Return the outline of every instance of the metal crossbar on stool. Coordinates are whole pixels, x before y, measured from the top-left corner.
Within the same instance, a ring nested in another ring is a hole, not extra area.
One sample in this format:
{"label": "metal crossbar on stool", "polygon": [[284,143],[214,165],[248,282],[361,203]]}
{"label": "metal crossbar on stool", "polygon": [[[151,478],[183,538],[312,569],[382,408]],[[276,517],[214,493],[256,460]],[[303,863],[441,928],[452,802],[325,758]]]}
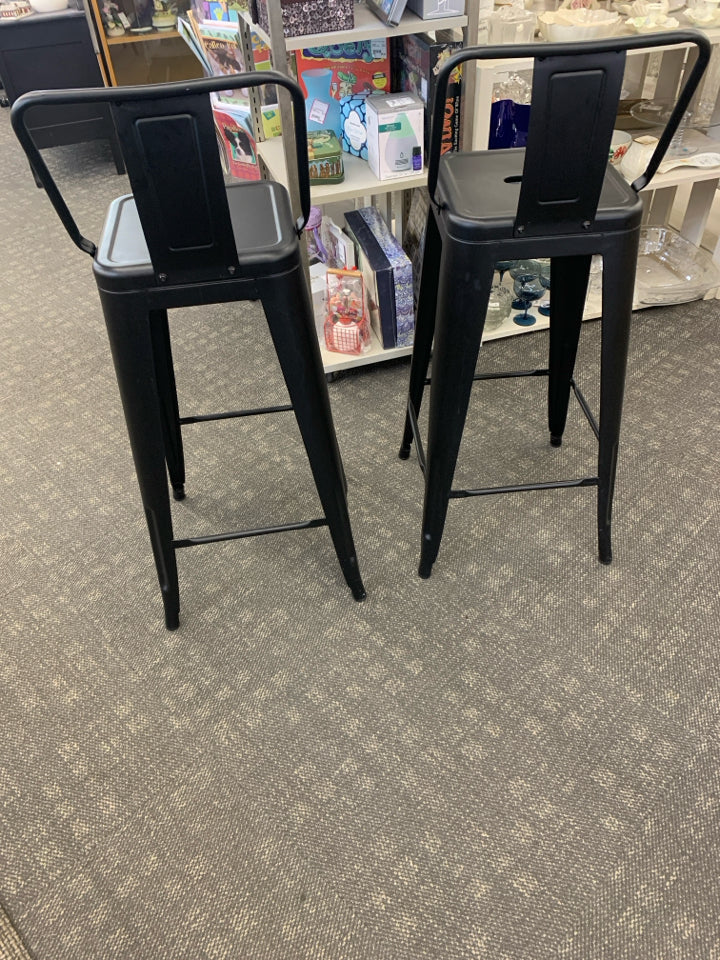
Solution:
{"label": "metal crossbar on stool", "polygon": [[[430,198],[401,458],[408,458],[413,439],[419,442],[418,419],[432,353],[432,370],[427,448],[418,443],[425,484],[419,576],[428,578],[439,551],[450,498],[562,487],[597,486],[598,555],[602,563],[612,562],[611,518],[642,206],[638,194],[655,173],[710,60],[710,41],[699,31],[685,30],[578,43],[466,48],[445,61],[438,75],[431,131],[428,182]],[[559,447],[565,429],[570,392],[574,391],[598,438],[597,477],[456,491],[452,484],[472,386],[477,379],[538,375],[548,377],[548,422],[551,444]],[[445,93],[451,73],[468,60],[534,60],[529,134],[526,148],[440,154]],[[495,266],[498,262],[540,257],[551,260],[549,362],[547,370],[476,375],[476,368]],[[627,50],[679,46],[692,50],[677,101],[645,172],[630,185],[608,162],[610,141],[617,114]],[[600,254],[604,260],[599,424],[595,422],[573,376],[592,255]]]}

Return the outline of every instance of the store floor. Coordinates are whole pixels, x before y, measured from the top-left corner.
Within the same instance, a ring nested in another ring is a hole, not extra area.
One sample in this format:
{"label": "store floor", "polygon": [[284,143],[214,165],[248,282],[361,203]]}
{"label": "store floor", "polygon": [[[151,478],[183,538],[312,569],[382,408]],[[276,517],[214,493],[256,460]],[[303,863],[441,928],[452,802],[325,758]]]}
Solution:
{"label": "store floor", "polygon": [[[71,246],[42,192],[35,188],[3,110],[0,115],[2,486],[0,613],[0,957],[47,959],[418,960],[666,960],[720,957],[720,686],[718,564],[720,557],[720,320],[717,301],[642,312],[635,319],[615,509],[615,562],[606,568],[596,561],[594,490],[586,489],[452,502],[440,556],[429,582],[417,578],[422,483],[417,463],[398,461],[408,361],[354,371],[329,385],[348,480],[351,513],[368,600],[353,603],[323,529],[181,551],[181,628],[166,631],[89,258]],[[306,517],[316,497],[293,420],[282,413],[273,419],[187,427],[188,500],[173,507],[179,535]],[[561,451],[547,445],[541,385],[497,383],[477,387],[458,472],[472,484],[591,470],[594,442],[576,406]],[[170,316],[184,412],[217,410],[219,398],[275,401],[285,394],[258,307],[229,305]],[[107,202],[124,188],[100,145],[50,153],[84,232],[97,237]],[[547,347],[546,333],[489,343],[480,362],[510,369],[540,361]],[[598,323],[584,327],[578,377],[590,400],[597,400]]]}

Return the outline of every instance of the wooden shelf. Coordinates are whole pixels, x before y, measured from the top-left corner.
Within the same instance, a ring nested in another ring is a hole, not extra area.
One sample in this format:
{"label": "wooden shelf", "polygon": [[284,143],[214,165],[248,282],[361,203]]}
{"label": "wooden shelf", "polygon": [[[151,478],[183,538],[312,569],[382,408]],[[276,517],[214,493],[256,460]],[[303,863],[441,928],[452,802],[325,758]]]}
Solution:
{"label": "wooden shelf", "polygon": [[151,32],[136,34],[126,33],[125,35],[116,37],[105,37],[108,46],[151,41],[175,38],[179,38],[181,35],[176,29],[158,30],[154,30]]}

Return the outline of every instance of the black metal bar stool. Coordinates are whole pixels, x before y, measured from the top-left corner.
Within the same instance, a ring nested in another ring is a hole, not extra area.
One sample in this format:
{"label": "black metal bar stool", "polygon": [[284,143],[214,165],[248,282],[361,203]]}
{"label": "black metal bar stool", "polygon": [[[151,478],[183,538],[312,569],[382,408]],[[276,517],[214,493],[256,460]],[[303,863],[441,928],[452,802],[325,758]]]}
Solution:
{"label": "black metal bar stool", "polygon": [[[698,31],[687,30],[582,43],[466,48],[447,60],[439,73],[431,136],[428,183],[430,200],[405,427],[400,457],[408,458],[413,437],[426,480],[419,576],[429,578],[441,541],[450,498],[581,485],[597,486],[598,555],[603,564],[611,561],[611,516],[642,206],[638,193],[653,177],[701,79],[710,55],[710,41]],[[571,390],[575,390],[587,414],[587,403],[574,385],[573,375],[591,260],[596,253],[603,257],[600,424],[588,415],[599,442],[597,476],[575,480],[462,490],[451,489],[473,381],[492,377],[475,373],[495,265],[498,261],[538,257],[551,258],[551,303],[548,369],[537,371],[517,371],[497,376],[522,376],[539,373],[548,377],[548,417],[551,445],[561,445]],[[489,59],[534,60],[530,123],[527,148],[441,154],[442,111],[449,74],[463,62]],[[610,140],[616,118],[627,50],[674,46],[697,47],[697,57],[684,82],[671,115],[645,172],[630,186],[608,162]],[[432,352],[432,369],[427,451],[419,440],[418,418]]]}
{"label": "black metal bar stool", "polygon": [[[69,235],[80,249],[91,255],[112,352],[169,630],[179,625],[179,590],[175,550],[191,545],[327,525],[347,584],[358,601],[365,597],[349,521],[346,488],[298,239],[310,209],[304,98],[299,85],[280,73],[263,72],[144,87],[34,92],[14,103],[11,122]],[[324,513],[322,518],[196,538],[174,539],[166,470],[176,499],[184,498],[185,474],[181,428],[185,423],[281,411],[294,410]],[[292,404],[193,417],[179,417],[167,315],[167,309],[250,299],[261,300]],[[108,103],[116,126],[133,192],[112,202],[98,246],[82,236],[26,127],[26,112],[39,104],[45,107],[102,101]],[[296,149],[302,215],[295,223],[285,187],[269,181],[224,183],[210,102],[209,93],[272,83],[285,88],[293,99]]]}

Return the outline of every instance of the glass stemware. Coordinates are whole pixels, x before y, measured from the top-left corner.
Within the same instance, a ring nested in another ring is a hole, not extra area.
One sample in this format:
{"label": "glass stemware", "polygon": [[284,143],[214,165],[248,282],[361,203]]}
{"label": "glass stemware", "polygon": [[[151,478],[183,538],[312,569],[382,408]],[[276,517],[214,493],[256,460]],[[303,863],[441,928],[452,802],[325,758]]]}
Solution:
{"label": "glass stemware", "polygon": [[[551,284],[551,260],[543,260],[540,265],[540,271],[539,280],[544,289],[549,291]],[[538,312],[544,316],[549,317],[551,312],[549,298],[548,301],[538,306]]]}
{"label": "glass stemware", "polygon": [[[540,262],[537,260],[531,260],[518,260],[513,262],[509,269],[509,272],[514,281],[521,280],[530,280],[536,278],[540,275]],[[513,309],[520,310],[525,309],[525,304],[518,294],[517,286],[514,285],[516,295],[516,299],[512,304]]]}
{"label": "glass stemware", "polygon": [[517,262],[512,260],[503,260],[497,262],[495,266],[496,271],[499,273],[499,280],[501,284],[504,276],[504,274]]}
{"label": "glass stemware", "polygon": [[485,321],[484,330],[489,331],[494,330],[501,326],[505,320],[509,317],[511,310],[512,293],[509,288],[498,282],[493,284],[491,289]]}
{"label": "glass stemware", "polygon": [[524,312],[513,317],[514,323],[521,326],[531,326],[536,322],[536,318],[527,312],[531,304],[542,297],[544,293],[544,288],[540,280],[539,276],[532,276],[525,274],[514,280],[514,288],[515,292]]}

